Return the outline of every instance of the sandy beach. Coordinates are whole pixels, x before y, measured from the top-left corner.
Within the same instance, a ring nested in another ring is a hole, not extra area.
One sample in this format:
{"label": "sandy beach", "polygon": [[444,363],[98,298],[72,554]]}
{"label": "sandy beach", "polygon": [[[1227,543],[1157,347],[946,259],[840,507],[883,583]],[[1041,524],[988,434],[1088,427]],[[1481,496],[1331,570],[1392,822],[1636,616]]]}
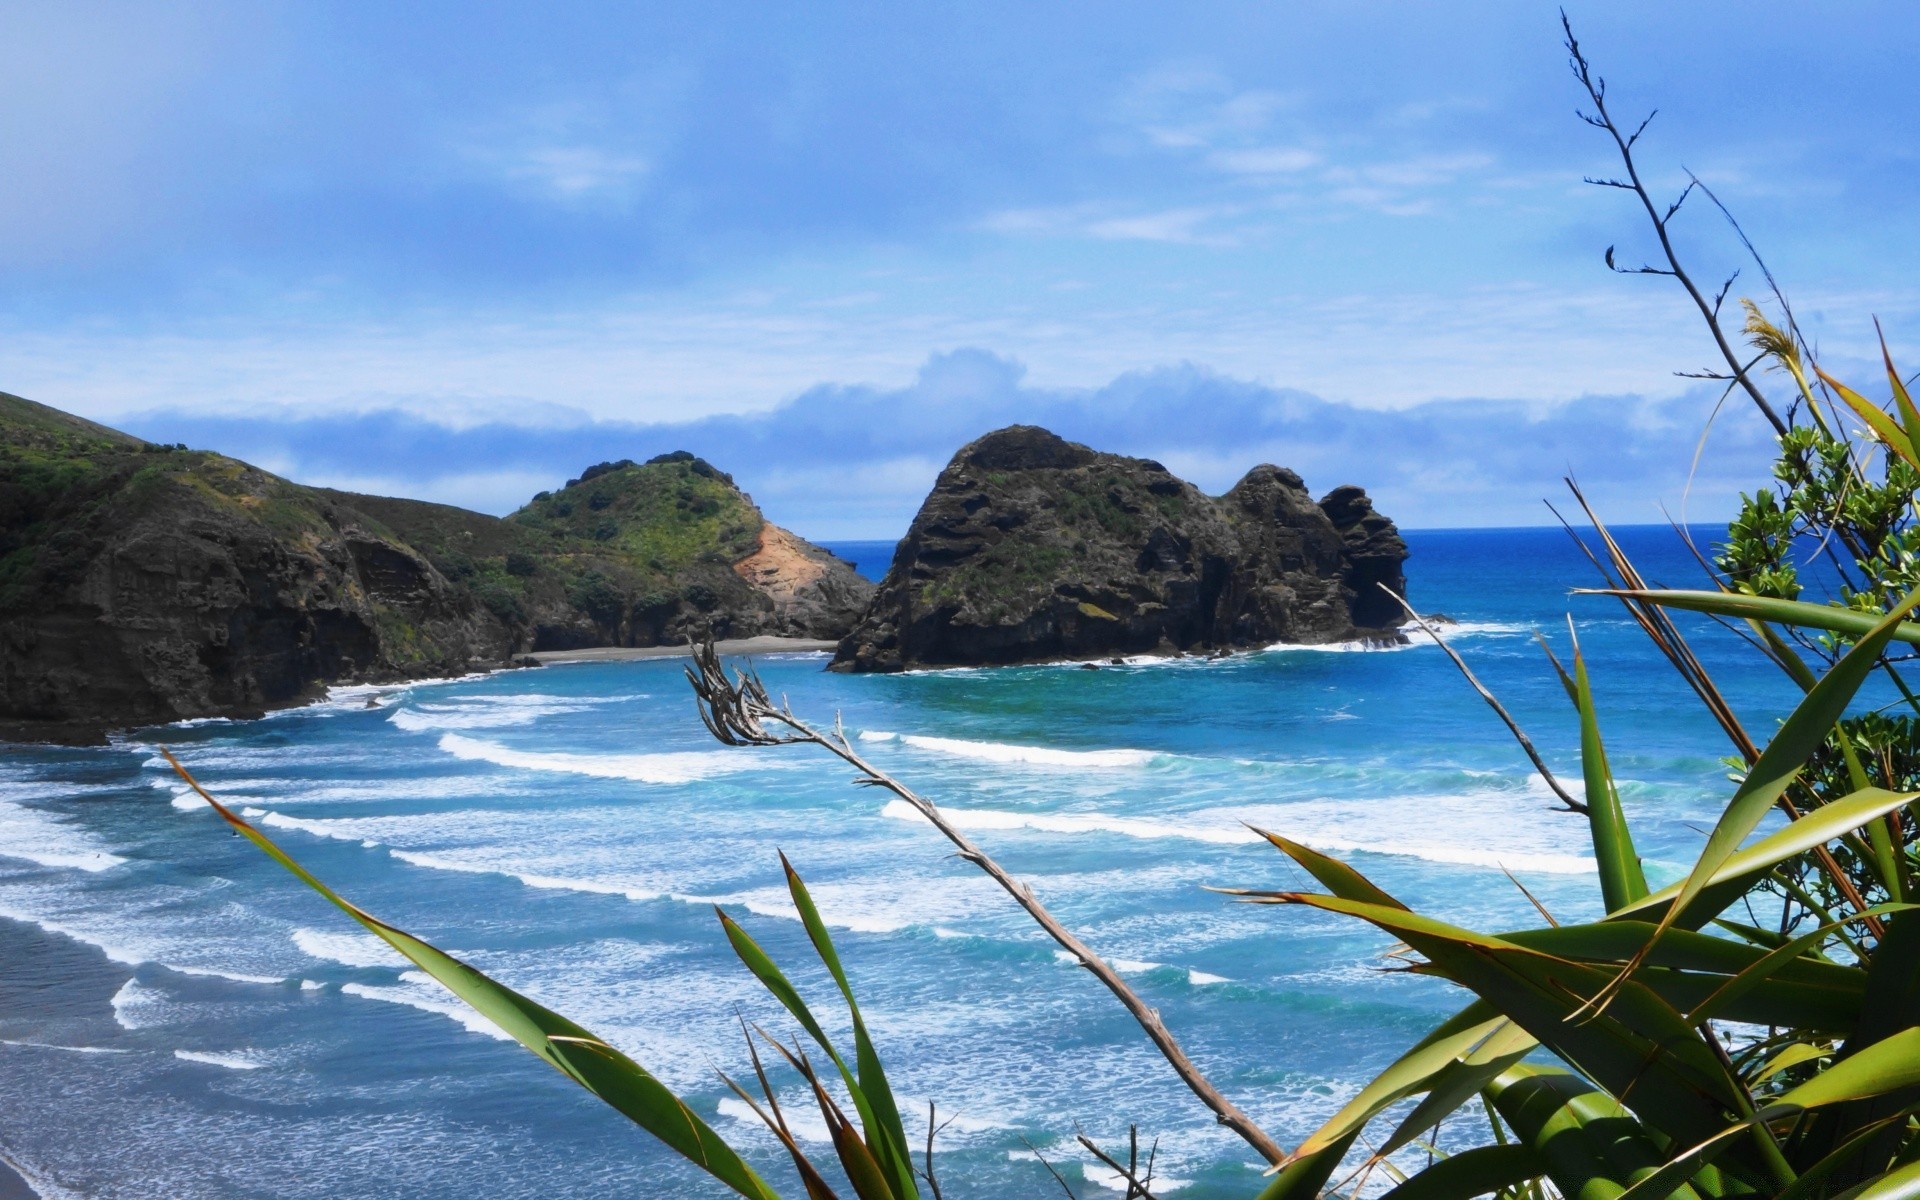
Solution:
{"label": "sandy beach", "polygon": [[[687,645],[641,647],[598,647],[574,650],[535,652],[520,657],[537,660],[541,665],[591,661],[620,661],[691,656],[691,648]],[[722,655],[741,655],[832,652],[838,645],[836,641],[768,636],[717,641],[715,646]]]}

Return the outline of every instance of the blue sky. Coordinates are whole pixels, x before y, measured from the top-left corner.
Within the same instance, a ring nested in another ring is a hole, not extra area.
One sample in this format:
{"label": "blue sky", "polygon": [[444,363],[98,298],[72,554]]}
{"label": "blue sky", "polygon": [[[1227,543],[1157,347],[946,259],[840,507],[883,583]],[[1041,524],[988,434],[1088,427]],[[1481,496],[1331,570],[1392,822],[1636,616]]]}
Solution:
{"label": "blue sky", "polygon": [[[1577,122],[1554,6],[1534,3],[318,5],[103,6],[14,3],[0,25],[0,387],[167,441],[222,448],[304,481],[439,499],[503,513],[595,460],[691,447],[731,470],[776,519],[821,538],[896,535],[952,449],[998,423],[1035,420],[1102,447],[1150,455],[1218,490],[1263,458],[1297,467],[1317,489],[1359,481],[1408,525],[1537,523],[1571,469],[1619,521],[1660,520],[1659,503],[1710,519],[1761,475],[1768,445],[1744,408],[1722,414],[1687,485],[1714,396],[1672,374],[1708,363],[1705,335],[1668,285],[1606,273],[1600,250],[1639,254],[1646,238],[1623,196],[1579,183],[1613,168],[1600,137]],[[1865,377],[1875,313],[1898,349],[1920,341],[1910,49],[1920,17],[1909,5],[1609,2],[1569,8],[1622,111],[1662,110],[1643,144],[1649,171],[1668,188],[1691,167],[1738,210],[1832,362]],[[1706,274],[1738,265],[1737,249],[1704,207],[1682,222],[1682,244]]]}

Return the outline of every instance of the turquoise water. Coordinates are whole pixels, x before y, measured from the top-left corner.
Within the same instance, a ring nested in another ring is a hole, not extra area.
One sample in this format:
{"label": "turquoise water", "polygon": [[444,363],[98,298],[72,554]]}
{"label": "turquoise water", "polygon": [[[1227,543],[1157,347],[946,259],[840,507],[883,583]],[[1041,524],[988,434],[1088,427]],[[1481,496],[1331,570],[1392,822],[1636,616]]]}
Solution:
{"label": "turquoise water", "polygon": [[[1103,1142],[1157,1138],[1164,1188],[1185,1198],[1249,1196],[1260,1186],[1253,1155],[1193,1100],[1115,1002],[924,823],[816,750],[721,748],[700,727],[677,662],[567,665],[402,688],[342,689],[329,702],[251,722],[206,722],[142,731],[104,749],[12,749],[0,766],[0,1148],[44,1187],[90,1196],[715,1197],[723,1192],[438,991],[184,796],[152,749],[162,742],[317,873],[368,909],[429,938],[616,1042],[682,1093],[784,1190],[792,1174],[713,1073],[749,1071],[735,1014],[791,1029],[726,948],[712,906],[737,916],[826,1010],[829,991],[780,886],[779,850],[803,872],[835,933],[918,1139],[930,1098],[946,1120],[936,1161],[948,1197],[1029,1197],[1052,1189],[1028,1141],[1079,1184],[1076,1128]],[[816,655],[759,660],[768,687],[822,724],[840,712],[863,753],[936,800],[1135,984],[1216,1083],[1285,1143],[1301,1137],[1458,1000],[1440,983],[1381,971],[1387,940],[1362,925],[1304,911],[1236,905],[1202,886],[1303,887],[1305,880],[1240,824],[1252,821],[1347,858],[1409,904],[1487,930],[1536,921],[1503,865],[1563,919],[1593,916],[1598,901],[1582,819],[1564,814],[1437,649],[1280,649],[1226,661],[835,677]],[[1722,737],[1611,602],[1565,595],[1592,572],[1559,530],[1413,533],[1412,598],[1460,621],[1455,642],[1569,778],[1579,777],[1570,710],[1531,636],[1537,627],[1564,650],[1570,609],[1594,664],[1610,752],[1653,875],[1673,875],[1725,793]],[[1756,732],[1785,712],[1793,693],[1709,628],[1700,645]],[[1626,532],[1647,573],[1683,585],[1699,575],[1669,530]],[[876,572],[886,550],[841,547]],[[1088,1170],[1086,1196],[1114,1195]]]}

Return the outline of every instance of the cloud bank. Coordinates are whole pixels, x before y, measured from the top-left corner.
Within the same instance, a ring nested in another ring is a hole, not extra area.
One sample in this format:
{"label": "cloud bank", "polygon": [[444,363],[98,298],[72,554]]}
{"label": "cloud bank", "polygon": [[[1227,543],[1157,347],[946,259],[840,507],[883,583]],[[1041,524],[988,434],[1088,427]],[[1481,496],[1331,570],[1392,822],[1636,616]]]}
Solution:
{"label": "cloud bank", "polygon": [[1351,481],[1369,488],[1386,512],[1411,528],[1535,524],[1551,519],[1541,500],[1565,497],[1562,476],[1574,474],[1614,522],[1662,521],[1661,505],[1697,520],[1725,517],[1741,489],[1764,483],[1773,445],[1762,424],[1732,400],[1702,442],[1717,393],[1699,388],[1674,396],[1592,395],[1549,406],[1509,400],[1446,399],[1392,411],[1369,409],[1183,364],[1125,373],[1094,389],[1029,386],[1020,362],[977,348],[935,354],[903,388],[821,383],[767,413],[717,416],[684,423],[490,421],[453,427],[399,408],[278,420],[155,410],[120,423],[143,437],[222,450],[307,483],[436,500],[503,514],[597,461],[687,448],[733,473],[774,519],[814,538],[887,538],[901,534],[941,466],[963,443],[1006,423],[1034,423],[1101,449],[1156,458],[1212,493],[1222,491],[1258,462],[1274,462],[1297,469],[1317,492]]}

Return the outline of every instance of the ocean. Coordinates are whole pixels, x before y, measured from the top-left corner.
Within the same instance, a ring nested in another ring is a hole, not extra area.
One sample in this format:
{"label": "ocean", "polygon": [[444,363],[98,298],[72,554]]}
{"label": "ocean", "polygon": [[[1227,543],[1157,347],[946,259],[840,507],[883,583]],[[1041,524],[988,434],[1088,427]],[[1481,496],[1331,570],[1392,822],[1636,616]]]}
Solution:
{"label": "ocean", "polygon": [[[729,1194],[486,1024],[220,824],[154,753],[161,744],[337,890],[606,1036],[676,1089],[786,1194],[802,1194],[778,1149],[715,1074],[751,1075],[738,1019],[798,1032],[727,949],[714,907],[740,920],[823,1011],[840,1011],[781,886],[780,851],[804,875],[837,941],[918,1143],[937,1105],[936,1168],[948,1198],[1057,1195],[1040,1154],[1085,1196],[1119,1195],[1073,1141],[1157,1143],[1156,1192],[1194,1199],[1253,1196],[1263,1182],[1255,1156],[1190,1096],[1116,1002],[921,819],[815,748],[722,748],[701,727],[678,661],[570,664],[401,687],[338,688],[326,702],[248,722],[197,721],[131,733],[104,748],[11,747],[0,759],[0,1153],[45,1197],[693,1197]],[[1240,905],[1206,887],[1306,888],[1310,881],[1246,828],[1255,823],[1344,858],[1413,907],[1485,931],[1538,923],[1509,871],[1563,922],[1600,911],[1584,819],[1560,811],[1503,729],[1436,648],[1306,648],[1085,670],[1066,665],[852,677],[824,673],[824,655],[771,656],[754,663],[771,690],[820,725],[841,716],[862,753],[938,803],[1131,981],[1219,1087],[1287,1145],[1300,1139],[1463,997],[1442,983],[1388,970],[1389,939],[1356,922],[1296,909]],[[1677,878],[1727,793],[1724,738],[1612,600],[1567,595],[1596,577],[1560,529],[1410,532],[1410,598],[1457,621],[1450,638],[1573,786],[1579,779],[1576,724],[1534,633],[1566,652],[1570,612],[1590,661],[1610,755],[1651,876]],[[1690,620],[1699,647],[1750,728],[1763,735],[1793,704],[1794,688],[1716,627]],[[1649,577],[1697,587],[1701,571],[1671,529],[1620,531]],[[827,1159],[826,1130],[787,1075],[786,1108]],[[863,542],[834,547],[877,577],[892,547]]]}

